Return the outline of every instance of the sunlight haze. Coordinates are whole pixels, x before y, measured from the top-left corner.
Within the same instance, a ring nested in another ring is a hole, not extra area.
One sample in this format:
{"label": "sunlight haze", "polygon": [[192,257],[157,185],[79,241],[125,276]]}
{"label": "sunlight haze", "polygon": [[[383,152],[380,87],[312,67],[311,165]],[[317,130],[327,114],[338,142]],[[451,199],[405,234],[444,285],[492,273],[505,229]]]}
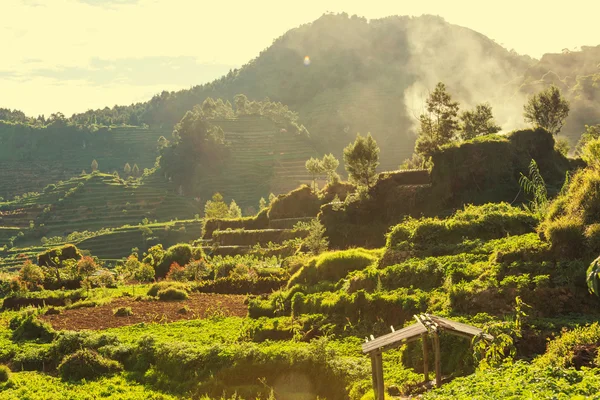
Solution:
{"label": "sunlight haze", "polygon": [[21,109],[29,115],[48,114],[59,110],[67,115],[89,109],[145,101],[163,90],[177,90],[208,82],[248,62],[288,30],[313,21],[326,12],[344,12],[372,19],[393,15],[438,14],[451,23],[467,27],[485,35],[507,48],[537,58],[548,52],[559,52],[564,48],[574,49],[580,45],[600,45],[600,32],[596,24],[597,12],[592,12],[593,2],[573,1],[559,7],[551,7],[548,2],[532,1],[479,2],[475,1],[370,1],[304,1],[295,3],[270,1],[254,3],[237,1],[219,3],[175,0],[3,0],[0,6],[0,33],[7,44],[5,56],[0,59],[0,107]]}

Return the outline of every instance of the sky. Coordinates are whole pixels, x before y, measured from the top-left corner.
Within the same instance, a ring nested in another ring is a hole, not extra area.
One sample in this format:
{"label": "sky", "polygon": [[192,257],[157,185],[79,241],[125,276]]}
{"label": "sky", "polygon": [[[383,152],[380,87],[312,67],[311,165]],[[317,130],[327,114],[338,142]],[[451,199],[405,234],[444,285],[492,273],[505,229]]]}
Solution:
{"label": "sky", "polygon": [[0,58],[0,107],[23,110],[28,115],[50,114],[59,111],[67,115],[92,109],[145,101],[163,90],[177,90],[208,82],[249,61],[288,30],[316,19],[326,12],[347,12],[371,19],[394,15],[437,14],[451,23],[467,27],[482,33],[509,49],[538,58],[545,53],[577,48],[582,45],[600,45],[600,35],[597,20],[600,3],[596,0],[572,0],[555,6],[553,2],[532,0],[475,1],[467,0],[369,0],[306,0],[293,2],[277,0],[238,0],[220,1],[180,0],[0,0],[0,35],[4,54]]}

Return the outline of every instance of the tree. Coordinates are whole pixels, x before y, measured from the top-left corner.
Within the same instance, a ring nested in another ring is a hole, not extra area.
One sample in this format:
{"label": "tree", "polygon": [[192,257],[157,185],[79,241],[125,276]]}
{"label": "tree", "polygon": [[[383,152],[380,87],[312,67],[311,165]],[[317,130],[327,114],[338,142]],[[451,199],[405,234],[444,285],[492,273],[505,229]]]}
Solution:
{"label": "tree", "polygon": [[303,242],[310,251],[312,253],[316,255],[327,250],[329,243],[328,239],[324,236],[325,232],[325,228],[321,222],[316,218],[311,220],[308,226],[309,230],[309,234],[304,240]]}
{"label": "tree", "polygon": [[77,263],[77,274],[79,278],[84,279],[88,278],[98,270],[98,266],[92,257],[84,256]]}
{"label": "tree", "polygon": [[311,176],[313,183],[313,190],[316,191],[316,180],[318,176],[325,172],[325,170],[322,163],[320,159],[310,157],[310,159],[306,161],[305,166],[307,170]]}
{"label": "tree", "polygon": [[585,144],[581,150],[580,154],[582,159],[586,162],[589,167],[599,170],[600,168],[600,138],[590,140]]}
{"label": "tree", "polygon": [[198,260],[194,260],[189,263],[186,267],[186,272],[188,279],[196,281],[204,278],[209,276],[211,272],[209,265],[202,259]]}
{"label": "tree", "polygon": [[212,199],[207,201],[204,209],[206,218],[227,218],[229,214],[229,208],[225,202],[224,203],[223,196],[219,193],[215,193],[212,197]]}
{"label": "tree", "polygon": [[337,169],[339,165],[339,161],[331,153],[327,155],[324,155],[322,161],[321,161],[324,172],[327,174],[328,180],[329,183],[333,183],[339,180],[339,176],[337,172]]}
{"label": "tree", "polygon": [[259,202],[259,211],[261,211],[266,208],[267,208],[267,203],[264,197],[261,197],[260,201]]}
{"label": "tree", "polygon": [[499,132],[501,129],[494,120],[492,112],[492,107],[487,103],[483,103],[476,106],[474,110],[465,111],[460,115],[461,125],[461,130],[460,135],[463,140],[469,140],[481,135],[493,134]]}
{"label": "tree", "polygon": [[591,126],[585,125],[586,131],[582,134],[576,146],[576,154],[580,154],[585,145],[590,141],[596,139],[600,138],[600,124]]}
{"label": "tree", "polygon": [[131,174],[131,167],[129,163],[126,163],[124,167],[124,173],[127,175]]}
{"label": "tree", "polygon": [[434,90],[426,100],[427,112],[420,115],[419,120],[420,122],[419,133],[415,146],[415,152],[425,160],[429,160],[432,154],[443,145],[449,143],[454,139],[459,128],[458,114],[459,108],[458,102],[452,101],[451,95],[447,92],[445,84],[439,82]]}
{"label": "tree", "polygon": [[133,176],[138,177],[140,174],[140,170],[137,164],[134,164],[131,171]]}
{"label": "tree", "polygon": [[242,213],[241,209],[233,199],[232,200],[229,206],[228,217],[231,218],[240,218],[242,217]]}
{"label": "tree", "polygon": [[146,263],[142,263],[139,267],[135,273],[135,279],[138,281],[142,283],[146,283],[154,281],[155,275],[155,270],[153,266]]}
{"label": "tree", "polygon": [[277,196],[275,194],[271,193],[269,195],[269,205],[272,205],[273,203],[277,198]]}
{"label": "tree", "polygon": [[239,115],[244,115],[248,113],[247,106],[248,108],[248,101],[247,97],[243,94],[238,94],[234,96],[234,103],[236,110],[236,114]]}
{"label": "tree", "polygon": [[556,151],[560,152],[563,156],[567,157],[568,154],[570,150],[570,146],[569,141],[565,138],[557,138],[555,142],[555,146],[554,147]]}
{"label": "tree", "polygon": [[351,179],[357,183],[365,186],[369,188],[374,184],[376,177],[376,169],[379,164],[379,154],[380,150],[369,132],[366,138],[358,134],[354,143],[350,143],[343,152],[345,167]]}
{"label": "tree", "polygon": [[553,85],[548,88],[530,97],[527,103],[524,107],[524,115],[525,121],[532,124],[537,127],[540,127],[555,135],[559,133],[570,110],[569,102],[563,97],[559,88]]}
{"label": "tree", "polygon": [[19,279],[24,285],[28,290],[35,290],[39,288],[44,280],[44,273],[42,268],[32,263],[31,260],[27,259],[19,271]]}
{"label": "tree", "polygon": [[[195,106],[192,110],[187,112],[174,129],[172,142],[161,150],[159,165],[166,178],[172,179],[176,184],[191,187],[196,173],[207,174],[212,170],[217,169],[224,160],[226,153],[225,139],[223,130],[208,121],[200,106]],[[132,171],[136,169],[134,164]]]}
{"label": "tree", "polygon": [[94,172],[98,170],[98,162],[94,159],[91,164],[92,173],[93,172]]}

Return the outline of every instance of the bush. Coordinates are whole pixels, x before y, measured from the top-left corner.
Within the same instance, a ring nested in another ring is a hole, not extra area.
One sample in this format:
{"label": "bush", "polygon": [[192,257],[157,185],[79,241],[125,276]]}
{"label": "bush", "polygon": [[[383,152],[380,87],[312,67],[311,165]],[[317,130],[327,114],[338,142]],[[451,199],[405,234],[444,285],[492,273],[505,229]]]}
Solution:
{"label": "bush", "polygon": [[199,282],[192,290],[204,293],[237,294],[259,294],[270,293],[281,288],[286,284],[287,280],[285,277],[272,277],[260,277],[253,279],[240,277],[240,278],[229,277],[225,278],[219,278],[215,280],[210,280]]}
{"label": "bush", "polygon": [[158,292],[169,288],[173,288],[185,291],[189,291],[189,286],[185,284],[180,282],[168,281],[163,281],[155,284],[151,286],[147,293],[148,296],[152,296],[154,297],[158,296]]}
{"label": "bush", "polygon": [[189,263],[193,258],[194,254],[194,249],[188,244],[179,244],[169,247],[163,257],[161,261],[156,268],[156,278],[164,278],[168,273],[170,268],[173,263],[177,263],[180,265],[185,265]]}
{"label": "bush", "polygon": [[258,244],[265,245],[270,242],[277,243],[281,243],[287,240],[291,240],[297,238],[305,238],[308,234],[307,230],[270,229],[257,230],[238,230],[217,231],[213,232],[213,241],[223,246],[232,245],[236,245],[240,246],[245,245],[254,245]]}
{"label": "bush", "polygon": [[12,318],[9,324],[10,328],[13,330],[12,337],[13,341],[37,340],[44,342],[50,342],[54,338],[55,333],[50,324],[39,320],[33,314],[22,314],[24,315],[19,315]]}
{"label": "bush", "polygon": [[129,316],[133,315],[133,311],[132,311],[131,307],[120,307],[118,308],[113,310],[113,315],[118,317],[122,317]]}
{"label": "bush", "polygon": [[280,195],[274,200],[269,209],[268,215],[269,219],[297,218],[300,217],[315,217],[319,212],[321,202],[317,195],[312,190],[309,186],[305,185],[284,195]]}
{"label": "bush", "polygon": [[376,262],[378,258],[375,252],[359,248],[342,251],[324,253],[311,259],[308,264],[296,272],[290,279],[288,283],[288,288],[298,284],[311,285],[323,281],[328,281],[335,282],[345,277],[349,272],[363,269]]}
{"label": "bush", "polygon": [[586,244],[589,250],[594,254],[600,254],[600,223],[595,223],[590,225],[586,227],[585,234]]}
{"label": "bush", "polygon": [[189,297],[186,291],[172,287],[166,289],[160,290],[157,295],[160,301],[172,301],[185,300],[189,298]]}
{"label": "bush", "polygon": [[174,262],[170,267],[169,271],[166,276],[166,279],[170,281],[174,281],[183,282],[187,281],[188,279],[185,268],[181,266],[176,262]]}
{"label": "bush", "polygon": [[207,239],[211,239],[214,231],[217,230],[238,229],[255,230],[266,229],[269,225],[269,218],[267,217],[268,209],[264,209],[254,217],[250,217],[231,219],[220,219],[210,218],[205,220],[203,228],[202,238]]}
{"label": "bush", "polygon": [[108,374],[114,373],[122,370],[121,364],[115,361],[108,359],[93,351],[88,349],[82,349],[65,358],[58,367],[58,371],[62,379],[66,381],[78,381],[83,379],[92,380]]}
{"label": "bush", "polygon": [[73,259],[78,260],[82,258],[82,255],[75,245],[68,244],[61,247],[53,248],[41,253],[37,257],[37,261],[39,266],[55,266],[54,261],[57,257],[60,263],[68,259]]}
{"label": "bush", "polygon": [[[536,359],[534,364],[544,367],[573,367],[580,368],[581,366],[592,367],[596,367],[600,366],[600,356],[597,352],[597,349],[600,344],[600,325],[596,322],[588,326],[582,327],[578,327],[570,331],[563,332],[559,337],[553,340],[548,344],[546,353]],[[578,350],[588,350],[595,354],[594,358],[582,360],[578,358]]]}
{"label": "bush", "polygon": [[565,216],[559,218],[544,225],[544,235],[550,242],[552,246],[552,250],[560,257],[575,258],[581,256],[585,245],[584,228],[579,220]]}
{"label": "bush", "polygon": [[0,383],[7,382],[10,378],[10,370],[7,366],[3,365],[0,365]]}

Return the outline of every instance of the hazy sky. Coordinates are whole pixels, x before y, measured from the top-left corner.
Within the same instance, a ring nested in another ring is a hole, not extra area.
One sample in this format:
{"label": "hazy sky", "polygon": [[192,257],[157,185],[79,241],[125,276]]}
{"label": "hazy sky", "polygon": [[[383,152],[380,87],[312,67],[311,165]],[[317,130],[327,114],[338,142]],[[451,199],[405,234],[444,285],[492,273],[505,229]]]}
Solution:
{"label": "hazy sky", "polygon": [[60,111],[68,115],[89,109],[147,100],[160,91],[186,88],[212,80],[247,62],[289,29],[314,20],[327,11],[345,12],[371,18],[398,15],[437,14],[452,23],[468,27],[486,35],[509,49],[538,58],[546,52],[559,52],[564,48],[600,44],[600,31],[597,20],[600,3],[596,0],[573,0],[556,4],[547,0],[460,1],[438,0],[369,0],[307,0],[297,1],[267,0],[244,1],[158,0],[0,0],[0,32],[3,54],[0,58],[0,107],[18,108],[30,115]]}

